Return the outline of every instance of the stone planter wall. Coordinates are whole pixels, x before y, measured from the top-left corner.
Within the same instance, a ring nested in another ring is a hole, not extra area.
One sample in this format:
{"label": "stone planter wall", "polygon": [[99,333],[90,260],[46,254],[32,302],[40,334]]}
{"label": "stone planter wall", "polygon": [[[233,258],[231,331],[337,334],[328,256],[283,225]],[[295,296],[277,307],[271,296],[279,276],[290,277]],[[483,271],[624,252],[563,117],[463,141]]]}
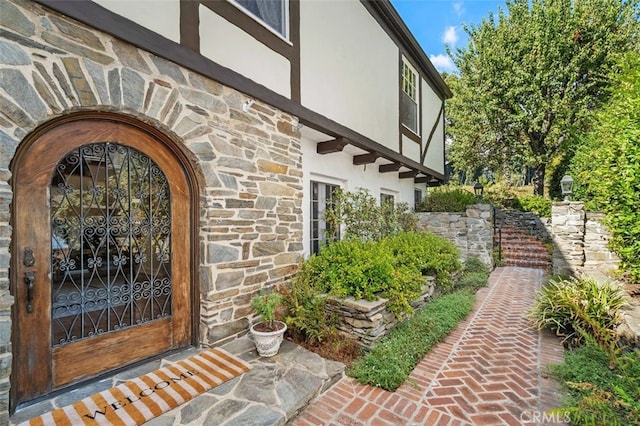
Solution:
{"label": "stone planter wall", "polygon": [[[350,298],[339,299],[335,298],[328,298],[326,306],[327,312],[338,316],[338,328],[340,332],[359,343],[361,347],[368,349],[393,329],[398,321],[395,315],[386,308],[387,299],[382,298],[375,301],[357,300]],[[414,309],[418,309],[425,305],[433,295],[435,288],[435,277],[426,277],[427,284],[423,288],[422,296],[410,304]]]}
{"label": "stone planter wall", "polygon": [[478,257],[486,266],[493,268],[493,234],[494,230],[493,219],[493,207],[488,204],[477,204],[468,206],[466,211],[457,213],[423,212],[418,213],[418,229],[431,232],[452,242],[460,251],[461,259],[465,261],[467,257]]}

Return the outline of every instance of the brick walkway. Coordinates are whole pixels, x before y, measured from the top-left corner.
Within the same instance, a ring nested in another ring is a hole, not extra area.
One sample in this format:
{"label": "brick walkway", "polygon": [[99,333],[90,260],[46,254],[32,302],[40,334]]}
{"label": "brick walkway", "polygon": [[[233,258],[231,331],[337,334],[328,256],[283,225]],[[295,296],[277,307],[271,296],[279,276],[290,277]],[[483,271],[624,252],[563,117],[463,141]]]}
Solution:
{"label": "brick walkway", "polygon": [[544,364],[561,362],[562,358],[562,347],[558,339],[545,333],[539,333],[529,326],[526,315],[544,278],[544,270],[518,267],[502,267],[495,270],[489,279],[489,287],[480,291],[473,312],[441,343],[416,366],[408,381],[393,393],[375,387],[360,385],[353,379],[345,377],[308,406],[306,410],[291,423],[296,426],[321,425],[498,425],[549,424],[555,419],[542,413],[556,405],[559,395],[556,383],[540,374]]}

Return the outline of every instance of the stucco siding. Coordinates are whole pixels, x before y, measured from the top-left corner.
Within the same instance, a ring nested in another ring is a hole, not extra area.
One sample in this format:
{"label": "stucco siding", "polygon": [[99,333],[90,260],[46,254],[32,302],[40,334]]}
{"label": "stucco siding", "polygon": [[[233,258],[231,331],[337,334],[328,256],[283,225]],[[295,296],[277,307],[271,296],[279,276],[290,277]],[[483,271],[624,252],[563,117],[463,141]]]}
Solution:
{"label": "stucco siding", "polygon": [[397,47],[360,2],[354,1],[325,2],[321,1],[304,1],[300,3],[301,25],[301,100],[303,105],[340,123],[398,152],[399,82],[399,53]]}

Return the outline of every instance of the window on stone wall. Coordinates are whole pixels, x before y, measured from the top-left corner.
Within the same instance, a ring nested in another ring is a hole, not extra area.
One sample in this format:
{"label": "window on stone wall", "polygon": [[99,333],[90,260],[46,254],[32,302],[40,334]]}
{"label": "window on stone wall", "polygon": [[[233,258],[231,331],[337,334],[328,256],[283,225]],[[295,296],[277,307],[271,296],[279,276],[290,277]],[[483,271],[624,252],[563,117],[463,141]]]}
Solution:
{"label": "window on stone wall", "polygon": [[325,211],[334,205],[334,194],[340,186],[321,182],[311,181],[311,191],[312,195],[311,202],[311,233],[310,248],[311,254],[318,253],[321,247],[327,243],[327,239],[329,235],[335,235],[332,239],[339,240],[339,230],[334,233],[331,229],[325,218]]}
{"label": "window on stone wall", "polygon": [[288,0],[234,0],[232,1],[259,21],[288,40]]}
{"label": "window on stone wall", "polygon": [[403,125],[414,133],[419,135],[419,92],[418,87],[419,75],[411,65],[407,61],[403,59],[402,65],[401,88],[401,100],[400,111],[401,121]]}

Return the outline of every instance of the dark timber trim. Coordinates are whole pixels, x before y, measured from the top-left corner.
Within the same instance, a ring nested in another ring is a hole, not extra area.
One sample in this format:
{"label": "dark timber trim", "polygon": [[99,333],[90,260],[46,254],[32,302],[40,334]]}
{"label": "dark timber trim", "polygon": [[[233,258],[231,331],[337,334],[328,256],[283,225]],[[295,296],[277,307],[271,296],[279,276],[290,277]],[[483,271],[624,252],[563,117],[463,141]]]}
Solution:
{"label": "dark timber trim", "polygon": [[400,163],[393,163],[389,164],[384,164],[379,166],[379,173],[383,173],[392,172],[398,171],[402,166],[402,164]]}
{"label": "dark timber trim", "polygon": [[340,152],[344,149],[345,146],[349,144],[349,141],[344,138],[337,138],[331,141],[319,142],[316,147],[316,152],[319,154],[327,154],[331,153]]}
{"label": "dark timber trim", "polygon": [[412,171],[400,172],[399,174],[399,178],[401,179],[410,178],[414,178],[417,174],[421,173],[417,170],[410,170]]}
{"label": "dark timber trim", "polygon": [[180,1],[180,43],[184,46],[196,52],[200,53],[199,21],[199,10],[198,12],[199,3],[195,1]]}
{"label": "dark timber trim", "polygon": [[397,46],[402,47],[406,50],[408,56],[414,60],[419,65],[418,70],[421,70],[426,80],[435,92],[445,99],[451,98],[453,95],[450,89],[444,81],[402,19],[389,1],[369,0],[359,0],[387,33]]}
{"label": "dark timber trim", "polygon": [[363,154],[354,156],[353,159],[353,165],[357,165],[370,164],[375,162],[380,156],[379,154],[374,152],[374,153]]}
{"label": "dark timber trim", "polygon": [[427,140],[421,155],[421,163],[424,163],[425,158],[430,145],[434,134],[439,124],[444,112],[444,102],[442,102],[438,115],[434,123],[430,132]]}
{"label": "dark timber trim", "polygon": [[241,10],[233,4],[227,1],[211,0],[199,0],[201,4],[241,29],[248,34],[275,52],[290,60],[293,54],[293,46],[281,38],[269,29],[249,15]]}
{"label": "dark timber trim", "polygon": [[[302,124],[334,137],[347,139],[349,144],[370,152],[378,152],[381,156],[393,162],[399,162],[422,173],[432,175],[444,181],[444,175],[408,158],[397,152],[327,117],[305,107],[298,102],[285,97],[252,80],[201,55],[195,51],[172,41],[126,18],[112,12],[95,3],[88,1],[64,0],[35,0],[40,4],[60,13],[84,23],[96,29],[132,44],[146,51],[170,61],[269,104],[285,112],[297,116]],[[440,79],[442,83],[449,93],[447,85]],[[389,8],[387,2],[379,2]],[[365,5],[378,3],[368,1]]]}

